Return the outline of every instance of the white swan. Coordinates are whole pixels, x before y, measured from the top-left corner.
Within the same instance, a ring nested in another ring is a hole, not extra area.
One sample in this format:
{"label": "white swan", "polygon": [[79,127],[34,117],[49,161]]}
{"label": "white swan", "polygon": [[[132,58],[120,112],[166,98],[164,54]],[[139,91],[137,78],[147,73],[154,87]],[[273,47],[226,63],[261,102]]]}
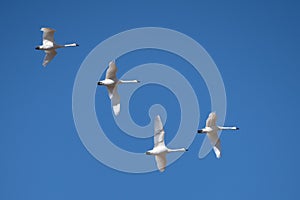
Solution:
{"label": "white swan", "polygon": [[79,46],[78,44],[74,43],[70,44],[60,45],[56,44],[54,40],[54,34],[55,30],[50,28],[41,28],[41,31],[43,31],[43,44],[34,48],[37,50],[44,50],[46,54],[44,58],[43,65],[44,67],[55,57],[57,53],[55,49],[60,48],[68,47],[72,47]]}
{"label": "white swan", "polygon": [[188,151],[188,150],[184,148],[176,149],[170,149],[165,146],[164,139],[165,132],[159,115],[157,115],[155,119],[154,126],[154,147],[153,149],[146,152],[147,155],[155,155],[155,158],[157,166],[160,172],[163,172],[165,169],[167,161],[166,160],[166,154],[172,152],[183,152]]}
{"label": "white swan", "polygon": [[213,112],[209,114],[209,116],[206,121],[206,127],[203,129],[198,130],[198,133],[206,133],[213,147],[213,149],[217,158],[220,158],[221,156],[221,146],[219,137],[217,132],[220,130],[239,130],[239,128],[235,127],[225,127],[217,126],[216,124],[217,116],[215,112]]}
{"label": "white swan", "polygon": [[131,83],[138,83],[141,81],[135,80],[126,80],[128,81],[122,80],[118,80],[116,76],[117,68],[117,67],[114,61],[111,61],[107,70],[105,80],[102,80],[98,82],[98,85],[103,85],[107,87],[108,91],[109,97],[111,100],[112,105],[114,113],[116,116],[119,115],[120,109],[120,97],[118,93],[117,88],[118,84]]}

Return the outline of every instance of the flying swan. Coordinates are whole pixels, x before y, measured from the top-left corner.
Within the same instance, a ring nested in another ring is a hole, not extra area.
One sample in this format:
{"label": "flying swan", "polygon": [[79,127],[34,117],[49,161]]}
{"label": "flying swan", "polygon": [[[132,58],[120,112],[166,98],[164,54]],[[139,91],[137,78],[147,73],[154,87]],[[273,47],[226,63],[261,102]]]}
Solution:
{"label": "flying swan", "polygon": [[111,61],[107,70],[105,80],[102,80],[98,82],[98,85],[103,85],[107,87],[108,91],[109,98],[111,99],[111,103],[113,108],[114,113],[116,116],[119,115],[120,111],[120,97],[118,93],[117,88],[118,84],[131,83],[138,83],[141,81],[135,80],[126,80],[128,81],[122,80],[118,80],[116,76],[117,68],[117,67],[114,61]]}
{"label": "flying swan", "polygon": [[165,146],[164,139],[165,132],[159,115],[157,115],[154,122],[154,147],[153,149],[146,152],[147,155],[154,155],[156,161],[157,167],[161,173],[162,172],[165,171],[167,161],[166,160],[166,154],[172,152],[183,152],[188,151],[188,150],[184,148],[176,149],[170,149]]}
{"label": "flying swan", "polygon": [[215,112],[213,112],[209,114],[209,116],[206,121],[206,127],[197,131],[199,132],[197,133],[204,134],[206,133],[213,147],[213,149],[217,158],[220,158],[221,156],[221,146],[219,137],[217,132],[220,130],[239,130],[239,128],[235,127],[225,127],[217,126],[216,124],[217,116]]}
{"label": "flying swan", "polygon": [[56,44],[54,40],[54,34],[55,30],[50,28],[41,28],[41,31],[43,31],[43,44],[34,48],[37,50],[44,50],[46,54],[44,58],[43,64],[44,68],[56,55],[57,54],[56,49],[61,48],[68,47],[72,47],[79,46],[79,45],[75,43],[62,45]]}

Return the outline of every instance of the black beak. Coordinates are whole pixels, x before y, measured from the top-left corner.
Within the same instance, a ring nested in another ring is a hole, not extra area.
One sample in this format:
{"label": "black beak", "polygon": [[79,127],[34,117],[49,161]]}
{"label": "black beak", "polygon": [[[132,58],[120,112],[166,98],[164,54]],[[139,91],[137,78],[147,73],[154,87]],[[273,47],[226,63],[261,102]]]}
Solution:
{"label": "black beak", "polygon": [[185,149],[185,151],[188,151],[188,149]]}
{"label": "black beak", "polygon": [[103,85],[103,83],[101,82],[96,83],[99,85]]}
{"label": "black beak", "polygon": [[238,126],[236,129],[237,130],[239,130]]}
{"label": "black beak", "polygon": [[37,50],[39,50],[39,47],[34,48]]}
{"label": "black beak", "polygon": [[196,131],[199,133],[200,133],[204,132],[201,130]]}

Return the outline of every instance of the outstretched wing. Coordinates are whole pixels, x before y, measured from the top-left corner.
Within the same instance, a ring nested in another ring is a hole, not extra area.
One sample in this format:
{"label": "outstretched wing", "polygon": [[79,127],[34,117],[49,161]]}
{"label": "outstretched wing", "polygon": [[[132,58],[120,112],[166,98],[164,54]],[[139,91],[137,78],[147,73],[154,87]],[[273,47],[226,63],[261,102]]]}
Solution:
{"label": "outstretched wing", "polygon": [[163,154],[155,155],[155,159],[156,161],[157,167],[161,173],[162,172],[165,171],[167,161],[166,159],[166,155],[164,152]]}
{"label": "outstretched wing", "polygon": [[156,147],[160,145],[161,145],[165,146],[164,139],[165,131],[164,131],[160,116],[158,115],[157,115],[154,122],[154,147]]}
{"label": "outstretched wing", "polygon": [[112,99],[114,90],[115,89],[115,85],[109,85],[107,86],[109,98]]}
{"label": "outstretched wing", "polygon": [[113,110],[115,115],[118,116],[120,112],[120,97],[117,91],[117,89],[115,89],[114,92],[112,100],[111,99]]}
{"label": "outstretched wing", "polygon": [[41,31],[43,31],[43,45],[53,45],[54,43],[54,34],[55,30],[50,28],[41,28]]}
{"label": "outstretched wing", "polygon": [[213,149],[217,158],[220,158],[221,156],[221,144],[220,140],[216,131],[211,132],[207,133],[207,135],[210,141],[212,146],[213,146]]}
{"label": "outstretched wing", "polygon": [[116,116],[119,115],[120,111],[120,97],[117,90],[117,85],[113,86],[107,86],[109,97],[111,100],[111,102],[114,113]]}
{"label": "outstretched wing", "polygon": [[217,117],[215,112],[211,112],[209,115],[209,116],[206,121],[206,127],[209,127],[216,126],[216,123]]}
{"label": "outstretched wing", "polygon": [[109,66],[106,73],[106,77],[104,78],[109,79],[115,80],[116,78],[116,74],[117,70],[118,70],[116,65],[114,61],[111,61],[109,64]]}
{"label": "outstretched wing", "polygon": [[54,50],[45,50],[46,55],[45,55],[43,63],[44,68],[56,55],[58,53]]}

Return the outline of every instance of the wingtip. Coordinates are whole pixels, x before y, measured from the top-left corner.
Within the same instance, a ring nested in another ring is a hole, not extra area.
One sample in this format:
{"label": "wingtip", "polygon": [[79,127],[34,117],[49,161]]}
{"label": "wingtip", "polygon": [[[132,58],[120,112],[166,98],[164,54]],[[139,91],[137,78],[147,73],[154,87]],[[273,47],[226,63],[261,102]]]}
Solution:
{"label": "wingtip", "polygon": [[114,115],[117,116],[120,114],[120,111],[114,111]]}
{"label": "wingtip", "polygon": [[120,104],[117,104],[112,106],[113,108],[113,112],[115,116],[118,116],[120,113]]}
{"label": "wingtip", "polygon": [[209,114],[211,115],[216,115],[216,112],[214,111]]}
{"label": "wingtip", "polygon": [[52,28],[48,27],[43,27],[39,30],[42,31],[54,31],[55,33],[56,30]]}
{"label": "wingtip", "polygon": [[159,169],[159,170],[161,173],[165,171],[165,168],[161,168],[163,169]]}
{"label": "wingtip", "polygon": [[216,147],[213,147],[216,157],[216,158],[220,159],[221,155],[221,154],[220,150]]}

